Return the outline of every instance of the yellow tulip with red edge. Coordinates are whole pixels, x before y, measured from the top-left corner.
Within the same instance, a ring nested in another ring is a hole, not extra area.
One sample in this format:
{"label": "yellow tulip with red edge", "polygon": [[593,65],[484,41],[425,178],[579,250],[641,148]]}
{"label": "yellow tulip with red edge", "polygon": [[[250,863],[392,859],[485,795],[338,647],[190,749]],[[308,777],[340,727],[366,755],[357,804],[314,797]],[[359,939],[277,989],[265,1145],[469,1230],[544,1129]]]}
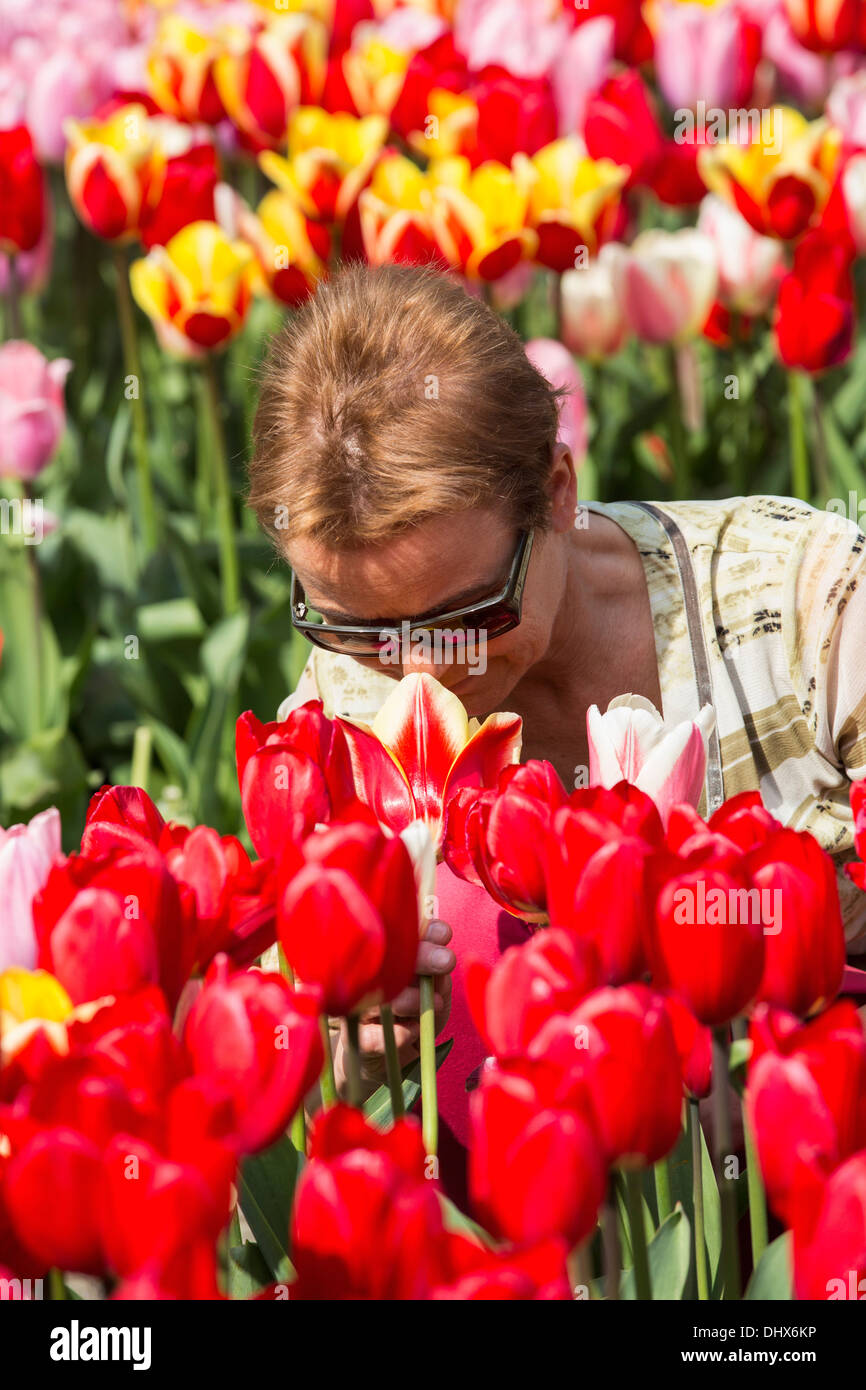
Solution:
{"label": "yellow tulip with red edge", "polygon": [[412,54],[410,50],[401,51],[393,48],[382,40],[375,26],[360,25],[353,36],[353,44],[343,55],[341,61],[344,80],[356,108],[362,116],[377,114],[389,117],[402,91]]}
{"label": "yellow tulip with red edge", "polygon": [[515,155],[513,165],[516,175],[527,189],[529,198],[529,223],[536,231],[540,240],[534,257],[540,264],[560,273],[576,267],[581,247],[592,255],[611,236],[620,207],[621,191],[628,176],[628,169],[607,159],[592,160],[578,136],[558,140],[544,147],[530,158],[522,154]]}
{"label": "yellow tulip with red edge", "polygon": [[424,264],[434,263],[446,270],[448,262],[437,240],[432,217],[434,194],[430,177],[404,156],[396,152],[385,152],[377,164],[370,183],[359,197],[360,222],[365,254],[372,265],[391,263]]}
{"label": "yellow tulip with red edge", "polygon": [[242,328],[249,307],[254,277],[252,248],[243,241],[232,241],[216,223],[199,221],[186,226],[164,246],[155,246],[147,256],[133,263],[130,269],[131,288],[136,301],[152,321],[162,347],[180,357],[198,357],[225,346]]}
{"label": "yellow tulip with red edge", "polygon": [[66,991],[54,976],[43,970],[29,970],[18,967],[10,967],[0,973],[0,1066],[7,1067],[40,1030],[49,1046],[59,1056],[69,1050],[65,1023],[73,1014],[73,1004]]}
{"label": "yellow tulip with red edge", "polygon": [[256,31],[235,25],[224,33],[224,49],[215,61],[214,74],[218,92],[229,118],[245,138],[258,149],[279,147],[285,140],[291,113],[299,106],[316,103],[323,93],[327,68],[328,31],[321,21],[306,13],[284,15]]}
{"label": "yellow tulip with red edge", "polygon": [[477,147],[477,135],[479,116],[478,104],[468,95],[443,88],[433,88],[428,97],[428,115],[424,131],[411,131],[408,138],[411,147],[418,153],[432,160],[464,155],[471,156]]}
{"label": "yellow tulip with red edge", "polygon": [[66,138],[65,173],[70,199],[80,220],[95,234],[111,242],[129,241],[136,235],[150,172],[149,168],[154,142],[146,108],[140,102],[120,106],[104,120],[83,122],[68,117],[64,125]]}
{"label": "yellow tulip with red edge", "polygon": [[823,118],[811,122],[793,108],[778,107],[764,110],[758,136],[747,143],[722,142],[704,146],[698,153],[698,169],[709,190],[718,194],[735,207],[756,231],[788,241],[797,237],[820,216],[829,196],[838,157],[838,141]]}
{"label": "yellow tulip with red edge", "polygon": [[182,119],[216,124],[224,118],[226,113],[216,85],[214,66],[223,46],[215,34],[203,32],[177,14],[169,14],[159,24],[147,61],[147,70],[151,97],[163,111]]}
{"label": "yellow tulip with red edge", "polygon": [[328,221],[343,221],[369,179],[389,131],[384,116],[354,117],[346,113],[331,114],[315,106],[303,106],[294,111],[289,122],[287,159],[267,150],[259,157],[260,166],[268,177],[280,188],[291,195],[308,216]]}
{"label": "yellow tulip with red edge", "polygon": [[257,292],[265,291],[281,302],[293,307],[300,305],[314,292],[319,281],[326,275],[330,246],[330,237],[327,227],[306,217],[288,193],[275,189],[265,195],[255,213],[243,206],[238,213],[238,232],[254,248],[259,276],[253,286]]}
{"label": "yellow tulip with red edge", "polygon": [[434,185],[433,223],[437,239],[452,266],[472,279],[491,281],[499,279],[523,260],[534,257],[538,246],[538,235],[527,224],[529,205],[528,194],[511,169],[496,161],[487,161],[473,170],[467,157],[434,161],[428,172]]}

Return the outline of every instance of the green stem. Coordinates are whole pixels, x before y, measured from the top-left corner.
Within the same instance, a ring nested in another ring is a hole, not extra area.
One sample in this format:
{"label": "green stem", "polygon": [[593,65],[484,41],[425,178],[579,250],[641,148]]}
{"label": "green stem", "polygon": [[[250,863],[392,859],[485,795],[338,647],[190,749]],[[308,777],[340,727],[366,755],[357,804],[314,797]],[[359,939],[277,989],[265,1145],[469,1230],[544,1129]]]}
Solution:
{"label": "green stem", "polygon": [[[766,1197],[753,1133],[747,1117],[745,1104],[741,1100],[744,1137],[749,1205],[750,1230],[753,1268],[755,1268],[768,1243],[768,1221]],[[745,1019],[737,1019],[732,1026],[735,1038],[746,1038],[748,1030]]]}
{"label": "green stem", "polygon": [[395,1037],[393,1011],[390,1004],[383,1004],[380,1009],[380,1016],[384,1035],[387,1076],[392,1108],[392,1115],[395,1120],[401,1118],[405,1112],[401,1072],[398,1050]]}
{"label": "green stem", "polygon": [[667,1157],[658,1161],[654,1166],[654,1176],[658,1210],[658,1221],[660,1226],[673,1211],[669,1165]]}
{"label": "green stem", "polygon": [[434,1007],[434,978],[428,975],[419,975],[420,995],[420,1053],[422,1096],[422,1132],[426,1155],[436,1157],[438,1150],[438,1113],[435,1041],[436,1030]]}
{"label": "green stem", "polygon": [[152,745],[152,732],[149,726],[141,725],[136,728],[134,735],[130,777],[131,785],[144,791],[148,790]]}
{"label": "green stem", "polygon": [[[301,1153],[306,1155],[306,1118],[303,1100],[292,1119],[290,1135],[294,1147]],[[278,943],[277,949],[280,973],[285,977],[290,984],[294,985],[294,975],[284,953],[282,946]]]}
{"label": "green stem", "polygon": [[636,1299],[644,1301],[652,1299],[647,1242],[643,1214],[643,1193],[640,1170],[629,1169],[624,1172],[629,1218],[629,1226],[633,1253]]}
{"label": "green stem", "polygon": [[361,1070],[360,1057],[359,1030],[360,1021],[358,1014],[353,1013],[347,1016],[346,1022],[347,1028],[347,1045],[345,1053],[347,1085],[347,1097],[350,1105],[360,1109],[362,1102]]}
{"label": "green stem", "polygon": [[789,434],[791,456],[791,484],[792,496],[806,502],[810,500],[811,488],[809,460],[803,397],[804,381],[800,373],[794,369],[787,372],[788,380]]}
{"label": "green stem", "polygon": [[687,435],[684,424],[682,395],[680,390],[679,371],[676,349],[672,344],[669,349],[669,365],[671,386],[669,415],[671,447],[674,476],[673,481],[673,489],[675,497],[682,500],[690,497],[692,488],[691,467]]}
{"label": "green stem", "polygon": [[323,1014],[320,1018],[320,1028],[322,1035],[324,1054],[324,1063],[320,1082],[323,1105],[326,1109],[337,1102],[337,1094],[330,1040],[330,1032],[327,1015]]}
{"label": "green stem", "polygon": [[224,613],[228,615],[238,610],[240,602],[239,566],[232,503],[230,472],[221,412],[219,387],[213,357],[207,356],[202,365],[209,412],[213,453],[213,475],[216,494],[216,507]]}
{"label": "green stem", "polygon": [[67,1293],[63,1277],[63,1273],[58,1267],[52,1267],[49,1272],[49,1297],[51,1301],[63,1301],[67,1299]]}
{"label": "green stem", "polygon": [[134,307],[130,290],[126,254],[120,246],[114,249],[117,309],[122,341],[125,375],[134,379],[132,383],[133,393],[129,398],[132,413],[138,488],[138,500],[145,554],[149,556],[156,549],[158,534],[157,515],[150,464],[147,421],[142,392],[143,381]]}
{"label": "green stem", "polygon": [[17,258],[16,253],[12,253],[7,258],[6,317],[7,337],[11,339],[19,339],[23,337],[20,301],[19,284],[17,272]]}
{"label": "green stem", "polygon": [[606,1299],[611,1300],[619,1300],[620,1273],[622,1262],[615,1197],[612,1193],[602,1208],[601,1216],[603,1261]]}
{"label": "green stem", "polygon": [[722,1264],[725,1282],[725,1299],[736,1300],[740,1298],[740,1272],[737,1233],[737,1199],[734,1179],[727,1175],[728,1160],[732,1155],[732,1140],[729,1077],[729,1047],[727,1029],[723,1027],[714,1030],[713,1067],[713,1100],[717,1177],[720,1193],[722,1221]]}
{"label": "green stem", "polygon": [[709,1298],[709,1292],[704,1210],[703,1175],[703,1158],[699,1104],[697,1100],[690,1097],[688,1103],[688,1124],[691,1143],[691,1152],[693,1187],[694,1231],[695,1253],[698,1293],[698,1299],[703,1302]]}

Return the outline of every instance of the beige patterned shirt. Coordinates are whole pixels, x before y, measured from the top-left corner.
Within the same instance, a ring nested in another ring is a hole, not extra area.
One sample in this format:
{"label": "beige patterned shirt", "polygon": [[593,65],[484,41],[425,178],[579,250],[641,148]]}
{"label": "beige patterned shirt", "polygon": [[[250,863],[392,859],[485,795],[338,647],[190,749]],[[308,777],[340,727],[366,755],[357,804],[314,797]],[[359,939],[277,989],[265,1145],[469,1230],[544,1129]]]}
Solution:
{"label": "beige patterned shirt", "polygon": [[[788,498],[762,496],[710,502],[656,504],[677,522],[685,537],[694,566],[712,678],[726,798],[745,790],[759,790],[766,807],[787,826],[810,831],[835,859],[849,954],[866,953],[866,896],[847,879],[841,867],[853,857],[853,819],[849,803],[850,781],[866,778],[866,536],[851,522]],[[670,540],[655,518],[629,502],[585,505],[617,522],[633,538],[643,561],[651,603],[664,716],[674,721],[697,716],[698,698],[680,577]],[[281,707],[280,716],[305,699],[321,697],[326,711],[369,721],[393,687],[392,678],[313,647],[297,690]]]}

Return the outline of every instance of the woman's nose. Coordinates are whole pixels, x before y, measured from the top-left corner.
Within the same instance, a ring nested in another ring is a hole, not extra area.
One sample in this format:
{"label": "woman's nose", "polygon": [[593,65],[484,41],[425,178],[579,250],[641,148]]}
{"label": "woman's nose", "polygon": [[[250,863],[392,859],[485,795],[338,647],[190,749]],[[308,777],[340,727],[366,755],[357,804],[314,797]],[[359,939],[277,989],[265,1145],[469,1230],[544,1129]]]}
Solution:
{"label": "woman's nose", "polygon": [[447,653],[436,649],[435,643],[413,640],[403,645],[401,655],[403,675],[418,674],[428,674],[441,681],[452,668],[454,663],[447,659]]}

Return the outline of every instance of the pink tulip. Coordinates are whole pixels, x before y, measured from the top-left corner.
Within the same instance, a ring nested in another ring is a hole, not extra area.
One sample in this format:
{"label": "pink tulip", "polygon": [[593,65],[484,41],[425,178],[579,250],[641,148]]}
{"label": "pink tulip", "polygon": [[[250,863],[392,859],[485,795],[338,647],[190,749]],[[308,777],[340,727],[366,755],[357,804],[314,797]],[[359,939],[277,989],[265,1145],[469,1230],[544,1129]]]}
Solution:
{"label": "pink tulip", "polygon": [[764,313],[773,299],[785,266],[783,246],[778,239],[759,235],[737,211],[712,193],[704,199],[699,210],[697,228],[711,240],[715,249],[719,271],[719,300],[729,308],[749,316]]}
{"label": "pink tulip", "polygon": [[736,3],[709,8],[699,4],[667,3],[663,1],[657,10],[658,26],[655,36],[655,66],[658,83],[667,103],[675,110],[694,108],[700,100],[709,108],[731,109],[746,104],[751,93],[760,49],[760,28],[744,17]]}
{"label": "pink tulip", "polygon": [[550,73],[559,120],[559,133],[563,136],[582,133],[587,105],[590,98],[600,91],[612,68],[614,56],[614,20],[609,16],[601,16],[578,26],[561,46]]}
{"label": "pink tulip", "polygon": [[665,825],[673,807],[685,803],[695,807],[699,804],[704,782],[707,743],[715,723],[715,713],[711,705],[704,705],[695,721],[684,721],[675,725],[667,724],[651,702],[639,696],[623,695],[611,701],[604,716],[594,704],[587,711],[590,785],[611,788],[624,779],[653,798]]}
{"label": "pink tulip", "polygon": [[29,479],[35,477],[48,462],[56,449],[65,427],[64,382],[73,364],[67,359],[60,358],[49,362],[36,347],[26,341],[12,340],[0,346],[0,475]]}
{"label": "pink tulip", "polygon": [[850,158],[845,165],[841,179],[841,187],[849,228],[859,254],[866,254],[866,153],[859,153]]}
{"label": "pink tulip", "polygon": [[832,125],[841,132],[844,150],[848,152],[866,150],[866,70],[861,69],[855,75],[842,78],[833,86],[826,103],[826,114]]}
{"label": "pink tulip", "polygon": [[32,902],[35,894],[43,887],[53,860],[61,853],[60,816],[56,808],[50,808],[33,817],[29,824],[15,824],[7,830],[0,829],[0,972],[11,967],[20,967],[31,971],[36,966],[37,948],[32,912]]}
{"label": "pink tulip", "polygon": [[637,335],[647,342],[680,344],[700,333],[717,293],[718,269],[715,248],[710,238],[695,229],[685,228],[676,232],[652,230],[641,233],[629,248],[616,242],[608,245],[608,259],[619,299],[629,324]]}
{"label": "pink tulip", "polygon": [[66,145],[62,124],[67,117],[80,118],[88,116],[109,94],[90,64],[82,61],[81,53],[70,49],[57,49],[41,62],[29,85],[26,103],[26,118],[39,158],[46,162],[61,163]]}
{"label": "pink tulip", "polygon": [[538,371],[556,388],[565,388],[568,394],[560,399],[559,439],[568,446],[576,463],[580,463],[586,454],[588,439],[587,406],[582,378],[571,354],[563,344],[551,339],[535,339],[526,344],[526,355]]}
{"label": "pink tulip", "polygon": [[604,246],[597,258],[584,267],[566,272],[561,281],[562,315],[562,339],[567,348],[578,356],[596,360],[613,355],[622,347],[629,330],[612,275],[608,247]]}
{"label": "pink tulip", "polygon": [[489,65],[505,67],[514,77],[537,78],[546,75],[570,37],[570,25],[564,14],[553,18],[549,0],[462,0],[455,17],[455,39],[457,48],[466,58],[470,69],[477,71]]}

